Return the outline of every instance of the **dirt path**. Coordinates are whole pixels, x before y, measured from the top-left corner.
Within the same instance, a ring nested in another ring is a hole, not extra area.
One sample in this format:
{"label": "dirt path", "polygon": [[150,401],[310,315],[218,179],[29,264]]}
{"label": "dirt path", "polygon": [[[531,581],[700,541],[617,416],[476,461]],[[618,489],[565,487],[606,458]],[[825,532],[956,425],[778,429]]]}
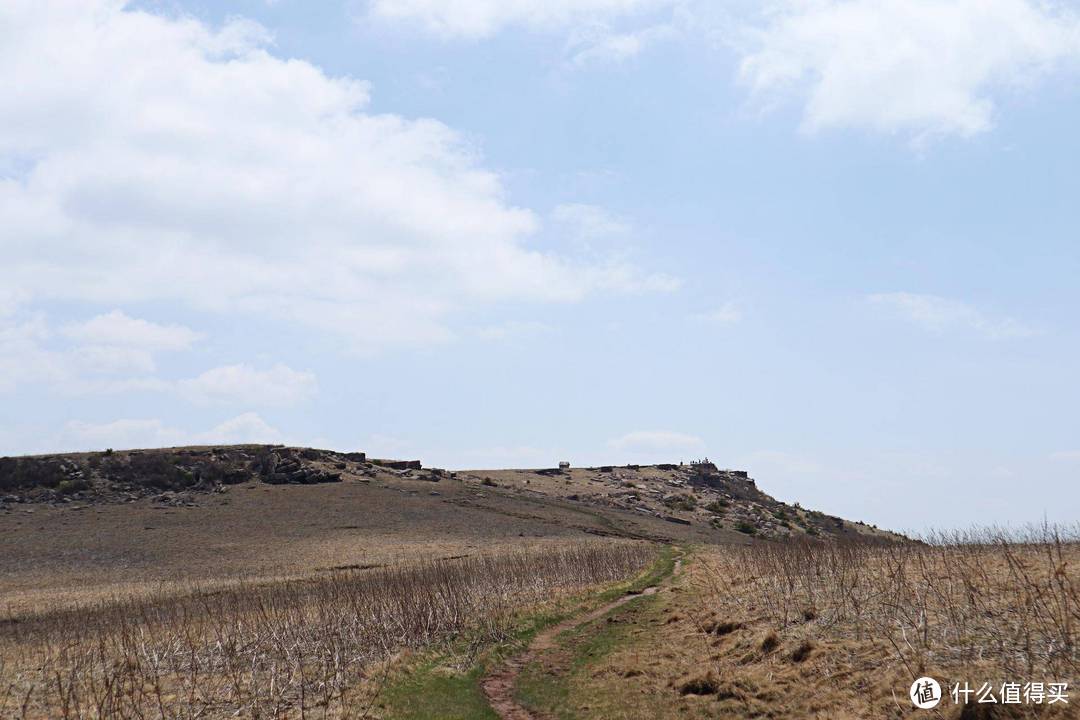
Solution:
{"label": "dirt path", "polygon": [[[615,609],[637,598],[655,594],[661,590],[661,586],[651,586],[640,592],[629,594],[589,612],[569,618],[537,634],[526,650],[510,658],[482,680],[481,687],[492,708],[502,720],[544,720],[542,716],[523,707],[514,699],[514,686],[521,671],[536,658],[539,653],[556,647],[556,638],[564,632],[600,618]],[[675,560],[673,573],[665,579],[665,585],[682,570],[682,556]]]}

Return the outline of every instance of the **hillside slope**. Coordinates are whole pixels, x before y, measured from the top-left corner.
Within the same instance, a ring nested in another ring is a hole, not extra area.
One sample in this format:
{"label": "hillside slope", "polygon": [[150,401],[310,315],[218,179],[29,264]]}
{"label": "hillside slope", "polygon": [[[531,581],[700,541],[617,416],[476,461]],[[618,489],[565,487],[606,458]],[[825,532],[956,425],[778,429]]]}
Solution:
{"label": "hillside slope", "polygon": [[763,493],[748,477],[707,466],[655,466],[572,469],[447,471],[422,468],[418,462],[372,460],[361,454],[291,447],[250,445],[105,452],[0,459],[0,536],[5,540],[0,559],[0,614],[91,599],[140,588],[150,592],[162,583],[290,576],[378,566],[417,556],[448,560],[496,548],[614,537],[670,542],[743,543],[795,535],[889,537],[873,528],[787,505]]}

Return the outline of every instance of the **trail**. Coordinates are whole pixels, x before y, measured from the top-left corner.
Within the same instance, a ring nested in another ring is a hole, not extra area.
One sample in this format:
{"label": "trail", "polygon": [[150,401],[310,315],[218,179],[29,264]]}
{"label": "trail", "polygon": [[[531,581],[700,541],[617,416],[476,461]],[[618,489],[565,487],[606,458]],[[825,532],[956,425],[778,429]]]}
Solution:
{"label": "trail", "polygon": [[[542,652],[557,647],[556,638],[564,632],[596,620],[610,612],[635,599],[656,594],[661,591],[661,584],[646,588],[640,592],[628,594],[589,612],[571,617],[537,634],[524,651],[510,658],[482,680],[481,687],[492,708],[502,720],[545,720],[545,716],[539,715],[520,705],[514,698],[514,686],[522,670]],[[682,556],[675,560],[673,572],[664,581],[664,586],[682,570]]]}

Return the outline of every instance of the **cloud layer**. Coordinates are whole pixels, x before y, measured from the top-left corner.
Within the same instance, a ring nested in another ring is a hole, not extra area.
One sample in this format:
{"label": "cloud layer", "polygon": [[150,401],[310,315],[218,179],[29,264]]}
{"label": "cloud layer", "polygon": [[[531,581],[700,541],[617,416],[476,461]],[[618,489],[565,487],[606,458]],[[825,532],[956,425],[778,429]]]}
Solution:
{"label": "cloud layer", "polygon": [[[216,29],[188,17],[171,18],[130,10],[114,0],[15,0],[0,7],[0,201],[0,245],[5,261],[5,288],[0,293],[0,316],[41,302],[68,301],[123,307],[155,301],[204,312],[288,322],[340,336],[347,345],[362,350],[442,341],[452,336],[454,313],[499,302],[574,302],[597,290],[636,291],[650,286],[649,277],[622,262],[562,257],[526,246],[540,222],[533,211],[508,204],[498,175],[482,167],[475,149],[438,121],[366,112],[370,88],[355,79],[329,76],[311,63],[274,57],[264,28],[236,19]],[[120,335],[147,332],[116,317],[86,332]]]}
{"label": "cloud layer", "polygon": [[176,324],[162,325],[139,319],[131,318],[121,311],[114,310],[81,323],[71,323],[63,328],[63,333],[69,338],[86,343],[118,347],[133,347],[145,350],[184,350],[189,348],[200,336],[189,328]]}
{"label": "cloud layer", "polygon": [[807,131],[848,127],[891,133],[909,133],[918,138],[949,134],[969,136],[989,129],[994,121],[993,90],[1030,84],[1056,67],[1080,60],[1080,18],[1057,4],[1022,0],[785,0],[772,6],[761,24],[744,29],[745,53],[740,66],[740,79],[763,101],[773,102],[791,96],[804,100],[803,126]]}
{"label": "cloud layer", "polygon": [[837,127],[911,136],[917,143],[944,135],[972,136],[993,127],[997,96],[1002,90],[1027,88],[1061,66],[1075,66],[1080,58],[1080,20],[1074,6],[1055,1],[1029,0],[777,0],[765,4],[735,3],[722,6],[699,0],[370,0],[367,17],[415,26],[445,38],[484,39],[513,27],[567,35],[570,64],[582,65],[597,61],[616,62],[638,55],[646,46],[684,32],[723,40],[738,56],[738,79],[765,108],[791,100],[803,106],[803,130],[811,132]]}
{"label": "cloud layer", "polygon": [[212,368],[192,378],[166,379],[158,371],[157,360],[161,353],[187,351],[200,337],[187,327],[175,324],[159,324],[131,317],[117,309],[81,322],[69,322],[56,331],[41,314],[22,322],[0,323],[0,393],[43,385],[55,392],[70,396],[98,394],[158,393],[201,405],[232,404],[261,407],[293,406],[312,398],[317,393],[317,382],[313,373],[295,370],[280,363],[264,370],[244,362]]}
{"label": "cloud layer", "polygon": [[414,23],[433,33],[449,37],[486,38],[508,27],[526,27],[536,29],[563,29],[607,21],[672,5],[674,0],[372,0],[369,7],[370,15],[377,18]]}
{"label": "cloud layer", "polygon": [[283,435],[257,414],[249,412],[227,420],[207,431],[191,432],[174,427],[158,419],[123,419],[107,423],[67,422],[58,441],[60,447],[84,450],[123,449],[211,444],[275,443],[282,441]]}
{"label": "cloud layer", "polygon": [[1028,337],[1038,333],[1035,329],[1011,317],[997,317],[989,315],[970,303],[934,295],[903,292],[871,294],[867,299],[874,305],[890,308],[912,323],[932,333],[939,334],[956,331],[973,332],[985,338],[997,340]]}

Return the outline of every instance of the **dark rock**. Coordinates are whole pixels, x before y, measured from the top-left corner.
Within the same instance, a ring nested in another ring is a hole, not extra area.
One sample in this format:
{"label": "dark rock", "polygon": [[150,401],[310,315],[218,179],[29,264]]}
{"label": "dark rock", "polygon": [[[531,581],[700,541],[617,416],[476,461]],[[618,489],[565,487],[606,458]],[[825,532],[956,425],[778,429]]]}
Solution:
{"label": "dark rock", "polygon": [[415,460],[410,461],[402,460],[395,460],[373,459],[369,462],[378,466],[395,470],[421,470],[422,466],[421,461]]}
{"label": "dark rock", "polygon": [[233,469],[225,472],[222,478],[222,483],[226,485],[240,484],[251,479],[251,475],[248,471],[241,469]]}

